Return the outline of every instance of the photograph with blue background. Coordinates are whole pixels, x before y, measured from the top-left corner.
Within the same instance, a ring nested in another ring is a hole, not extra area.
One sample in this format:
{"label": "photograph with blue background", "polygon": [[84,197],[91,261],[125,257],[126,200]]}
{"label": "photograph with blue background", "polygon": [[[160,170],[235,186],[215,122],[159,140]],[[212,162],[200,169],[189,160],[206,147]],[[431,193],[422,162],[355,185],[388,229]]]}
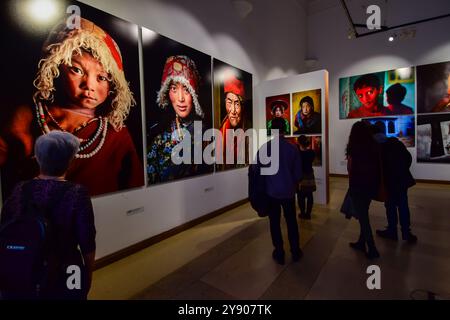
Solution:
{"label": "photograph with blue background", "polygon": [[385,72],[384,91],[385,91],[384,98],[384,105],[388,108],[392,115],[399,115],[414,114],[415,106],[415,84],[414,67],[410,67],[406,68],[401,68]]}
{"label": "photograph with blue background", "polygon": [[380,126],[382,128],[382,132],[388,137],[396,137],[408,148],[415,146],[415,121],[414,116],[391,116],[387,117],[367,118],[362,120],[367,121],[374,125]]}
{"label": "photograph with blue background", "polygon": [[[405,67],[391,70],[341,78],[339,80],[339,119],[359,118],[400,115],[413,115],[415,112],[415,67]],[[358,90],[364,93],[357,92]]]}

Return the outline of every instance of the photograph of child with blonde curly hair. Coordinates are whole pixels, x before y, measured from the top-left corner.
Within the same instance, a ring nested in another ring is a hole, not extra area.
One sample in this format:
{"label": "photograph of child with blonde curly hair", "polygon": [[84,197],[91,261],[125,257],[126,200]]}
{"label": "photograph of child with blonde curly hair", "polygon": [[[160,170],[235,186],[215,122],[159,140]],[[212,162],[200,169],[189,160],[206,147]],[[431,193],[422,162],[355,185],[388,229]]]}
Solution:
{"label": "photograph of child with blonde curly hair", "polygon": [[[15,1],[2,2],[2,23],[4,29],[12,30],[9,35],[12,49],[1,53],[3,61],[9,61],[6,71],[13,80],[2,87],[7,89],[3,95],[7,103],[1,109],[8,109],[0,124],[0,166],[2,170],[2,190],[4,199],[17,181],[33,178],[37,173],[37,166],[34,157],[34,144],[37,137],[55,130],[70,132],[79,138],[81,145],[64,179],[87,186],[91,196],[103,194],[144,186],[144,171],[142,163],[142,130],[139,98],[138,31],[137,26],[78,2],[66,2],[67,6],[75,4],[81,9],[76,28],[69,23],[70,14],[66,14],[66,7],[62,6],[59,16],[33,30],[27,30],[20,16],[13,16]],[[122,32],[125,24],[129,30],[136,30],[134,39]],[[31,92],[22,82],[31,80],[33,86]],[[10,52],[21,58],[13,60]]]}

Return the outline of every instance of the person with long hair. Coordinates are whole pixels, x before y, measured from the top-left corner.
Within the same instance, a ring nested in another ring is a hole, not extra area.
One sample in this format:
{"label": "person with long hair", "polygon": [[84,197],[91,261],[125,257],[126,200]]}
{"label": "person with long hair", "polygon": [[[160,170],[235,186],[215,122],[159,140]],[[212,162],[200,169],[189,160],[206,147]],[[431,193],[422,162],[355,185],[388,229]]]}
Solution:
{"label": "person with long hair", "polygon": [[363,251],[369,259],[379,258],[379,253],[375,245],[369,218],[369,209],[372,199],[377,197],[381,181],[380,154],[379,147],[373,138],[369,123],[362,121],[358,121],[352,126],[346,150],[347,161],[347,168],[349,176],[349,192],[353,207],[358,216],[360,227],[360,234],[359,239],[355,242],[349,244],[353,249]]}

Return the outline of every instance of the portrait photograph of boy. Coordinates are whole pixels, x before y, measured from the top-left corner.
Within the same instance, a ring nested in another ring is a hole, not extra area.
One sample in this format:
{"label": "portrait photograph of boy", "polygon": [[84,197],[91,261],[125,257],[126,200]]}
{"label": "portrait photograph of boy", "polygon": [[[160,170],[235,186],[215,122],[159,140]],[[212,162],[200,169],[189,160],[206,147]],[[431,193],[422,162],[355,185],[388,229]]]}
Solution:
{"label": "portrait photograph of boy", "polygon": [[366,74],[358,76],[353,76],[339,79],[340,105],[340,119],[350,119],[396,115],[409,115],[414,114],[415,106],[415,79],[413,66],[386,71]]}

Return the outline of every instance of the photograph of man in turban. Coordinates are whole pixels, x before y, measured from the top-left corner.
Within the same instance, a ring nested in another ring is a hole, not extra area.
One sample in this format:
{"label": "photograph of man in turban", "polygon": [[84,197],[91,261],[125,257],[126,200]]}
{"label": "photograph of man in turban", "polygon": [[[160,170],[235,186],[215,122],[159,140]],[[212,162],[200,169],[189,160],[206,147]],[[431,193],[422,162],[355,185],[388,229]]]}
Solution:
{"label": "photograph of man in turban", "polygon": [[[214,106],[215,114],[214,125],[221,131],[221,143],[217,143],[218,148],[222,150],[216,150],[216,154],[218,161],[216,168],[222,170],[242,167],[248,164],[249,155],[248,140],[243,143],[245,150],[239,150],[238,137],[231,141],[227,140],[227,132],[230,137],[240,129],[244,131],[252,127],[252,76],[248,73],[218,60],[214,59],[213,65],[214,85]],[[239,153],[244,153],[244,163],[238,163]],[[227,159],[227,154],[232,155],[232,159]]]}

